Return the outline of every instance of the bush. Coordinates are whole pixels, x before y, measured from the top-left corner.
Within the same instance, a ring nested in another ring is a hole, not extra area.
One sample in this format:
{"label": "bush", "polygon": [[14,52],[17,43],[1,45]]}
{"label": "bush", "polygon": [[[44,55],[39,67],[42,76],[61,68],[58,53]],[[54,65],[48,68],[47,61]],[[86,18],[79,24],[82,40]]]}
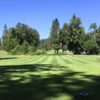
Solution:
{"label": "bush", "polygon": [[33,52],[35,52],[37,50],[35,46],[29,46],[28,51],[28,53]]}
{"label": "bush", "polygon": [[12,49],[10,53],[14,55],[18,53],[20,48],[20,45],[18,45],[13,49]]}
{"label": "bush", "polygon": [[41,55],[47,54],[47,51],[44,49],[41,50]]}
{"label": "bush", "polygon": [[23,55],[23,52],[18,51],[16,54],[19,55]]}
{"label": "bush", "polygon": [[29,46],[28,50],[28,54],[29,53],[33,51],[32,49],[32,46]]}
{"label": "bush", "polygon": [[33,55],[41,55],[41,51],[37,51],[32,54]]}
{"label": "bush", "polygon": [[99,56],[100,54],[100,48],[99,50]]}
{"label": "bush", "polygon": [[67,52],[67,46],[65,44],[63,48],[65,52],[66,50]]}
{"label": "bush", "polygon": [[46,50],[44,49],[37,51],[32,54],[33,55],[42,55],[47,54]]}
{"label": "bush", "polygon": [[98,54],[99,52],[99,46],[92,40],[88,40],[87,42],[86,40],[85,46],[84,44],[86,54]]}
{"label": "bush", "polygon": [[28,52],[29,43],[26,41],[24,41],[20,48],[20,51],[24,53],[22,54],[27,54]]}

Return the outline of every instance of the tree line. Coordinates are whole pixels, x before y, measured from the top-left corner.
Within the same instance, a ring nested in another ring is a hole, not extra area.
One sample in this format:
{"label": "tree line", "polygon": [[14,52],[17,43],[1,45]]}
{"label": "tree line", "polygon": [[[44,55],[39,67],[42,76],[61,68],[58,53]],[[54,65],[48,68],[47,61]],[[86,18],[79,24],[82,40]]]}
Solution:
{"label": "tree line", "polygon": [[8,30],[6,25],[5,23],[3,34],[2,40],[3,40],[1,44],[4,49],[8,52],[12,52],[14,54],[18,53],[22,53],[26,54],[30,52],[34,52],[38,50],[44,49],[49,50],[53,49],[55,53],[58,53],[61,48],[63,52],[67,50],[66,49],[73,52],[73,54],[83,54],[81,53],[86,52],[86,54],[99,54],[100,52],[100,25],[99,27],[95,24],[97,23],[92,23],[89,27],[90,32],[86,33],[85,34],[85,29],[82,24],[81,19],[74,14],[73,15],[69,23],[64,23],[62,28],[60,28],[60,24],[57,18],[56,19],[52,21],[52,24],[50,34],[48,38],[46,39],[41,39],[40,41],[40,37],[38,31],[35,29],[30,28],[29,26],[21,23],[18,23],[15,28],[13,27]]}
{"label": "tree line", "polygon": [[34,52],[36,51],[39,44],[40,39],[39,38],[39,34],[37,30],[35,29],[30,28],[28,25],[20,23],[18,23],[15,28],[13,27],[12,27],[8,29],[7,28],[6,24],[5,23],[4,28],[2,40],[3,40],[2,43],[3,48],[8,52],[12,53],[13,54],[27,54],[29,52]]}

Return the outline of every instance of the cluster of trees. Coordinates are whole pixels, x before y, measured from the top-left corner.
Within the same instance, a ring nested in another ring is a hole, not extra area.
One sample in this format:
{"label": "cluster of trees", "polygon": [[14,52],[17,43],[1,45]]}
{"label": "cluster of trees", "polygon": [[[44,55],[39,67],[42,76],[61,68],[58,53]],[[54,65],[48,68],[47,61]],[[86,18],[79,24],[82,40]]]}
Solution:
{"label": "cluster of trees", "polygon": [[54,48],[50,47],[50,39],[48,38],[46,39],[41,39],[39,44],[38,49],[40,50],[44,49],[48,51],[49,50],[53,49]]}
{"label": "cluster of trees", "polygon": [[[45,49],[46,51],[51,50],[53,50],[54,49],[51,45],[50,38],[46,38],[48,39],[41,39],[40,41],[40,45],[39,43],[38,49],[41,50]],[[66,51],[67,51],[67,45],[64,45],[63,48],[63,52]],[[62,49],[62,44],[60,43],[59,47],[60,45],[60,49]],[[56,51],[57,50],[55,50],[55,51]]]}
{"label": "cluster of trees", "polygon": [[72,17],[72,19],[71,19],[69,24],[65,23],[64,24],[62,28],[60,30],[59,25],[59,23],[57,17],[54,21],[53,19],[52,26],[49,39],[50,39],[50,42],[51,48],[52,46],[55,51],[56,54],[56,50],[58,54],[58,50],[60,49],[60,42],[62,45],[62,49],[64,53],[64,48],[66,45],[68,50],[73,52],[75,54],[80,54],[84,52],[86,52],[86,54],[98,54],[100,51],[100,25],[98,28],[96,24],[96,23],[91,24],[89,29],[93,31],[90,31],[90,32],[86,34],[85,32],[85,28],[82,25],[81,19],[80,18],[75,16],[75,13]]}
{"label": "cluster of trees", "polygon": [[[31,28],[27,25],[26,24],[18,23],[15,28],[13,27],[8,30],[6,25],[5,23],[3,34],[2,41],[2,45],[4,49],[8,52],[11,52],[13,54],[26,54],[30,52],[34,52],[39,49],[40,50],[42,49],[49,50],[53,49],[55,53],[58,53],[59,49],[62,49],[63,52],[67,50],[72,51],[74,55],[75,54],[80,54],[84,52],[86,52],[86,54],[96,54],[100,53],[100,25],[98,28],[96,24],[97,23],[92,23],[89,27],[90,32],[86,33],[85,34],[85,29],[82,25],[81,19],[74,14],[71,19],[69,24],[65,23],[64,24],[62,28],[60,28],[60,25],[58,19],[53,20],[51,28],[50,35],[47,39],[44,39],[40,40],[39,35],[37,31],[37,30]],[[0,47],[1,45],[1,39],[0,41]]]}
{"label": "cluster of trees", "polygon": [[37,31],[37,30],[31,28],[27,25],[26,24],[18,23],[15,28],[13,27],[8,30],[6,24],[4,26],[3,36],[2,39],[3,39],[2,44],[3,48],[8,52],[12,53],[13,54],[27,54],[29,52],[33,52],[37,50],[39,43],[40,38],[39,40],[39,35]]}

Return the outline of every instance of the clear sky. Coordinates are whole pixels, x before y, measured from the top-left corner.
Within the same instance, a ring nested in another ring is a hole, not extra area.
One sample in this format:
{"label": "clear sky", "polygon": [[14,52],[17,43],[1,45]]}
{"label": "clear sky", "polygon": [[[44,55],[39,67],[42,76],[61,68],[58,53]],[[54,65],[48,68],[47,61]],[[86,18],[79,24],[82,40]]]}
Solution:
{"label": "clear sky", "polygon": [[75,13],[77,17],[81,18],[82,23],[85,28],[85,32],[88,32],[89,27],[91,23],[97,23],[97,27],[98,26],[100,25],[100,0],[0,0],[0,37],[2,37],[3,29],[5,23],[9,29],[11,27],[15,26],[19,22],[26,24],[33,28],[34,28],[38,31],[40,35],[40,39],[48,38],[49,34],[50,34],[50,30],[52,23],[52,21],[57,17],[60,24],[60,27],[61,29],[64,23],[69,23],[71,18],[73,17],[71,16]]}

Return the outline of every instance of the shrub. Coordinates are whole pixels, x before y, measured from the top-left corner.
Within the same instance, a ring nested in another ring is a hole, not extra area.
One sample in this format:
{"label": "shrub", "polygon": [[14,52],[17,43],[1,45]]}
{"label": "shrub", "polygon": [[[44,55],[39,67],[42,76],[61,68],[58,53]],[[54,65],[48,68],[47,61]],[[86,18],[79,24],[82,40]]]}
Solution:
{"label": "shrub", "polygon": [[44,49],[41,50],[41,55],[47,54],[46,50]]}
{"label": "shrub", "polygon": [[32,54],[33,55],[42,55],[47,54],[46,50],[44,49],[37,51]]}
{"label": "shrub", "polygon": [[29,46],[28,51],[29,56],[30,55],[35,54],[33,53],[37,51],[35,50],[37,50],[35,46]]}
{"label": "shrub", "polygon": [[85,48],[85,52],[88,54],[98,54],[99,52],[99,47],[93,40],[90,40],[86,41],[84,46]]}
{"label": "shrub", "polygon": [[12,49],[10,53],[14,55],[18,53],[20,48],[20,45],[18,45],[13,49]]}
{"label": "shrub", "polygon": [[33,55],[41,55],[41,51],[37,51],[32,54]]}
{"label": "shrub", "polygon": [[65,44],[63,48],[65,52],[66,50],[67,52],[67,46]]}
{"label": "shrub", "polygon": [[100,54],[100,48],[99,50],[99,56]]}
{"label": "shrub", "polygon": [[23,44],[22,44],[20,49],[22,53],[23,52],[25,54],[29,53],[28,52],[29,43],[26,41],[24,41]]}
{"label": "shrub", "polygon": [[33,50],[32,51],[32,46],[29,46],[28,49],[28,53],[32,52]]}

